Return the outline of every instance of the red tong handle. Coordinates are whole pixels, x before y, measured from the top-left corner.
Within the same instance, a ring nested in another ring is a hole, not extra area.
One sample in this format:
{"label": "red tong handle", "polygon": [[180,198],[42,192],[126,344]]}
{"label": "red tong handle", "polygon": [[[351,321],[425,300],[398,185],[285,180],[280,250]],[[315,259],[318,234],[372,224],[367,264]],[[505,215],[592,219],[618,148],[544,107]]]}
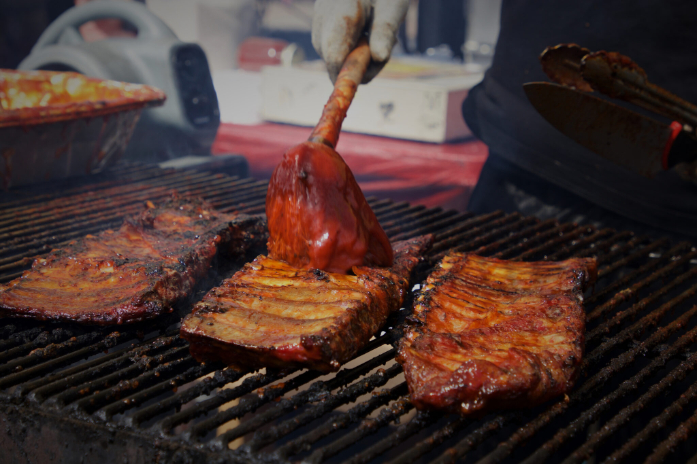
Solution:
{"label": "red tong handle", "polygon": [[662,153],[662,166],[664,170],[668,170],[670,168],[669,163],[669,155],[676,139],[683,129],[683,125],[676,121],[673,121],[670,125],[671,133]]}

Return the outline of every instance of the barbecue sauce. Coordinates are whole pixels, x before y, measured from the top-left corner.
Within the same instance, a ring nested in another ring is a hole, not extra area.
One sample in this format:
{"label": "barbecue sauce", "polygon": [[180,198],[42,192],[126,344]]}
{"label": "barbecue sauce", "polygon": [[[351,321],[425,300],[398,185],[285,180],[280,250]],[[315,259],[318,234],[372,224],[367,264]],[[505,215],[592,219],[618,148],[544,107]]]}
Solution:
{"label": "barbecue sauce", "polygon": [[393,251],[389,241],[346,163],[334,149],[322,143],[307,141],[287,151],[272,175],[266,199],[266,211],[270,236],[268,243],[268,251],[271,258],[286,261],[294,267],[308,269],[314,268],[336,273],[348,273],[353,266],[361,265],[390,267],[393,263]]}

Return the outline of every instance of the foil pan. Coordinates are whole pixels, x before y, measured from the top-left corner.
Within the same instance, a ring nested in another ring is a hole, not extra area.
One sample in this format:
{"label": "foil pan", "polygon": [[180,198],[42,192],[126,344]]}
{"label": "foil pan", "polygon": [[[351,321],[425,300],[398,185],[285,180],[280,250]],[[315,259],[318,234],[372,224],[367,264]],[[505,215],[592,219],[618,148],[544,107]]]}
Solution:
{"label": "foil pan", "polygon": [[163,105],[166,95],[161,91],[150,86],[91,78],[76,73],[41,71],[20,71],[0,69],[0,185],[3,189],[55,179],[99,172],[119,159],[125,149],[144,107]]}

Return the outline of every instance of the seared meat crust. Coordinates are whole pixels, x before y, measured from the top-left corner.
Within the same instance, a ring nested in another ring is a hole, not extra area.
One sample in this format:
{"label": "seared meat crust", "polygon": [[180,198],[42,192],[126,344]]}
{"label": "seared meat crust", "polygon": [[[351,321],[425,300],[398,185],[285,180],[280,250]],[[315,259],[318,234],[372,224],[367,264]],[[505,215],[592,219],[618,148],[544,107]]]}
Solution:
{"label": "seared meat crust", "polygon": [[181,337],[190,341],[192,355],[200,361],[221,360],[231,366],[242,368],[274,367],[285,368],[297,366],[307,367],[326,372],[338,370],[341,364],[347,362],[382,326],[391,312],[400,308],[408,288],[410,274],[432,241],[431,235],[398,243],[394,245],[395,260],[392,268],[353,267],[355,275],[334,274],[315,269],[306,270],[294,268],[284,262],[260,256],[218,287],[209,292],[182,323]]}
{"label": "seared meat crust", "polygon": [[147,207],[139,216],[127,219],[118,230],[109,230],[77,240],[63,248],[54,250],[46,257],[35,260],[32,268],[0,290],[0,313],[10,316],[30,317],[45,320],[60,320],[103,325],[138,321],[171,311],[174,302],[188,295],[199,280],[207,274],[213,259],[218,251],[235,256],[257,243],[263,243],[267,236],[263,221],[259,218],[218,213],[203,200],[187,200],[174,197],[157,207],[148,202]]}
{"label": "seared meat crust", "polygon": [[585,315],[582,305],[582,291],[596,280],[597,266],[593,259],[572,259],[561,262],[511,262],[468,254],[452,253],[444,258],[437,269],[430,275],[414,307],[415,325],[408,328],[400,344],[397,360],[403,365],[412,401],[418,409],[441,409],[462,414],[481,414],[492,410],[531,407],[570,390],[578,374],[584,347]]}

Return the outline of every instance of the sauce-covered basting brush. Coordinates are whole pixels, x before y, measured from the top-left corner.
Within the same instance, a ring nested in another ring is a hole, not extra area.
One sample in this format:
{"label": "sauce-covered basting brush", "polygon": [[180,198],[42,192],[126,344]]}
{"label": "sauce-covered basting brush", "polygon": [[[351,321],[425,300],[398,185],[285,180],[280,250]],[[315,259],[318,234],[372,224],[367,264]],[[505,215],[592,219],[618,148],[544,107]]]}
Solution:
{"label": "sauce-covered basting brush", "polygon": [[318,123],[308,140],[286,151],[281,162],[276,168],[270,180],[266,201],[266,209],[270,237],[268,243],[269,257],[285,261],[297,268],[316,268],[331,272],[348,273],[355,265],[392,266],[393,252],[388,238],[367,202],[350,169],[335,149],[343,120],[371,58],[369,47],[364,40],[349,54],[339,74],[333,91]]}

